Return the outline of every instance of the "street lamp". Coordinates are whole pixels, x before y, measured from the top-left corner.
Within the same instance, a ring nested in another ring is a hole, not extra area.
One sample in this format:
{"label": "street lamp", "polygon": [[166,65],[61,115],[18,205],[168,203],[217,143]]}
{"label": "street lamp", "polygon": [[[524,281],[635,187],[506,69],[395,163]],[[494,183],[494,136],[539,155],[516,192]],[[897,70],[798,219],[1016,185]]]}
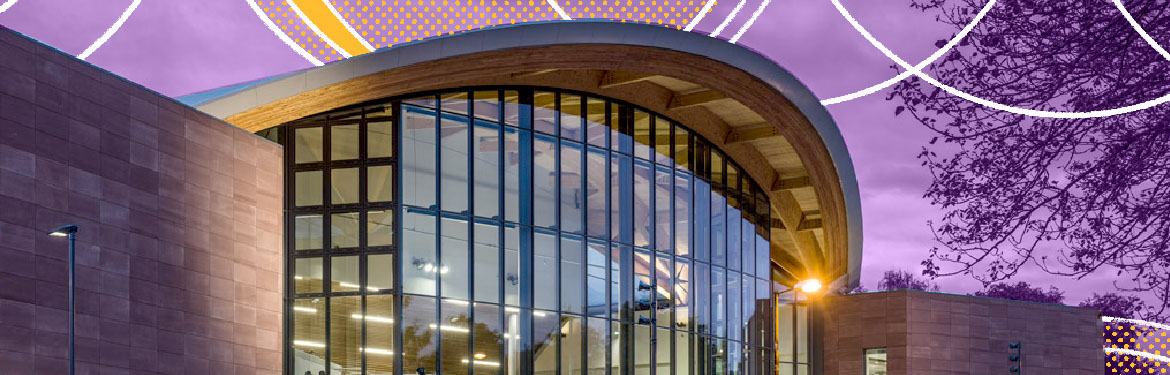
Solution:
{"label": "street lamp", "polygon": [[68,237],[69,242],[67,266],[69,299],[69,375],[75,374],[75,238],[78,228],[76,225],[65,225],[47,233],[49,236],[58,237]]}

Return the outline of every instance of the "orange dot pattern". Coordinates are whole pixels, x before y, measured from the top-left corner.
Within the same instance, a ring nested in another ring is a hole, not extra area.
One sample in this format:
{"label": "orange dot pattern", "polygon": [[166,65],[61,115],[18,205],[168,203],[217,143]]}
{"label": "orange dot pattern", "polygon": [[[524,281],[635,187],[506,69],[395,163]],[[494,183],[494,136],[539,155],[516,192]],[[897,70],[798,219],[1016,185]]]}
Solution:
{"label": "orange dot pattern", "polygon": [[[1113,323],[1106,323],[1104,334],[1104,347],[1113,348],[1129,349],[1164,356],[1170,356],[1168,349],[1170,342],[1167,332],[1150,328],[1145,326]],[[1170,364],[1134,356],[1106,354],[1106,373],[1149,374],[1165,374],[1170,373]]]}
{"label": "orange dot pattern", "polygon": [[[349,23],[357,34],[376,49],[432,37],[487,27],[527,22],[561,19],[553,7],[545,0],[329,0],[338,13]],[[705,0],[558,0],[558,6],[573,19],[605,19],[653,24],[682,29],[701,9]],[[339,61],[343,57],[310,29],[284,1],[256,0],[269,18],[300,46],[323,62]]]}

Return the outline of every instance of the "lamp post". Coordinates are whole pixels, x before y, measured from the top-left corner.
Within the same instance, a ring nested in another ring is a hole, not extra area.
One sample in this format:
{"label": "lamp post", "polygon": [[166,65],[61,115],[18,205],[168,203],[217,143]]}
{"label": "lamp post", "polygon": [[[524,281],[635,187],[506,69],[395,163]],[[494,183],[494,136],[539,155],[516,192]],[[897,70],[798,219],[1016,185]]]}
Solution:
{"label": "lamp post", "polygon": [[46,233],[50,236],[57,237],[68,237],[68,257],[67,262],[69,305],[69,375],[74,375],[75,371],[75,238],[78,228],[76,225],[66,225]]}

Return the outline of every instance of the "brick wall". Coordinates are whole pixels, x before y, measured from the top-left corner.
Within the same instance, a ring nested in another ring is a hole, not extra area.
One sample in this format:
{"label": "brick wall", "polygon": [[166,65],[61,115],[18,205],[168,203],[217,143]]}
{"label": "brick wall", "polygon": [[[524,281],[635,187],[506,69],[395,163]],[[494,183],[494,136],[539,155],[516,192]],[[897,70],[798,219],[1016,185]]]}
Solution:
{"label": "brick wall", "polygon": [[826,297],[823,306],[824,325],[823,329],[825,374],[864,374],[863,352],[867,348],[887,348],[888,375],[919,374],[1007,374],[1010,367],[1008,342],[1017,340],[1023,343],[1023,371],[1030,374],[1096,375],[1104,372],[1104,355],[1101,344],[1103,325],[1096,310],[1055,305],[1012,301],[950,294],[901,290]]}
{"label": "brick wall", "polygon": [[43,45],[0,27],[0,374],[67,374],[67,240],[44,235],[47,230],[66,224],[78,224],[77,354],[79,374],[278,374],[280,369],[281,327],[281,264],[282,155],[279,146]]}

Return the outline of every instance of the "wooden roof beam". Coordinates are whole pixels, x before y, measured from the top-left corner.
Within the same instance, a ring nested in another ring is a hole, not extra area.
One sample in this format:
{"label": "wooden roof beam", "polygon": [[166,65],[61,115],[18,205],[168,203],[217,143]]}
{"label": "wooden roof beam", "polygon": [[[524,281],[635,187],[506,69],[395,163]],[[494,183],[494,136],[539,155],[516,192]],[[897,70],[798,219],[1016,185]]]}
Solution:
{"label": "wooden roof beam", "polygon": [[651,74],[637,73],[622,71],[605,71],[597,87],[604,89],[612,88],[617,86],[639,82],[643,81],[655,75]]}
{"label": "wooden roof beam", "polygon": [[670,110],[673,110],[690,107],[698,106],[719,100],[726,99],[726,96],[717,91],[711,90],[703,90],[688,94],[674,94],[666,108]]}
{"label": "wooden roof beam", "polygon": [[527,77],[539,75],[550,73],[558,69],[543,69],[541,70],[535,70],[512,73],[510,76],[514,78]]}
{"label": "wooden roof beam", "polygon": [[725,144],[729,145],[747,142],[768,137],[781,136],[779,128],[768,123],[758,123],[734,128],[730,131],[725,140]]}
{"label": "wooden roof beam", "polygon": [[788,178],[777,178],[773,183],[771,191],[785,191],[799,188],[810,187],[812,186],[811,178],[807,175],[802,177]]}

